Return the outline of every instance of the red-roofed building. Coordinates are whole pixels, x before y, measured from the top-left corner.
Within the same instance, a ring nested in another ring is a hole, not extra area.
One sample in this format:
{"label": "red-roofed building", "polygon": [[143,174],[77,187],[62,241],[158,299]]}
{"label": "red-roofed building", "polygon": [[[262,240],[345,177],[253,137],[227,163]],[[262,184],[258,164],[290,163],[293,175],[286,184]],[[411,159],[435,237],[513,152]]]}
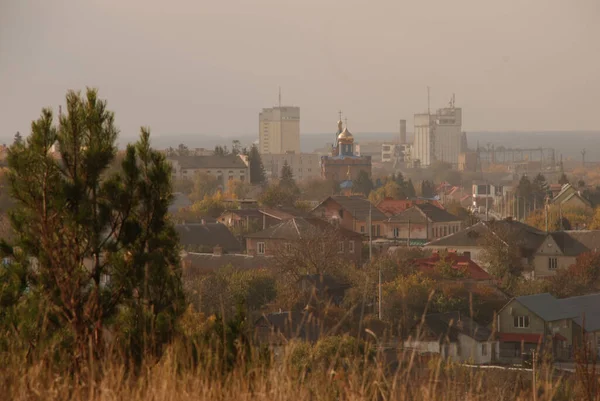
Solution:
{"label": "red-roofed building", "polygon": [[451,268],[464,272],[465,275],[464,280],[473,280],[479,282],[485,282],[491,284],[495,282],[495,279],[469,257],[465,255],[459,255],[453,252],[450,252],[443,256],[436,252],[430,258],[416,259],[414,262],[416,266],[422,273],[429,274],[435,274],[436,265],[442,260],[451,263]]}
{"label": "red-roofed building", "polygon": [[443,210],[444,208],[442,204],[438,200],[418,199],[411,199],[397,200],[390,198],[386,198],[376,205],[376,207],[383,212],[388,216],[393,216],[398,214],[416,205],[425,204],[431,204]]}

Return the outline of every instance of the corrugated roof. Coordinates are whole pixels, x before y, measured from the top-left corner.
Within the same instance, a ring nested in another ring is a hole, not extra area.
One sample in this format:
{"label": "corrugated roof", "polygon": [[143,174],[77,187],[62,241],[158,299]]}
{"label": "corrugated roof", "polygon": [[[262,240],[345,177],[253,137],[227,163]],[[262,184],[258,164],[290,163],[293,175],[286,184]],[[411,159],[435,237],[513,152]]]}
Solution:
{"label": "corrugated roof", "polygon": [[369,217],[369,213],[371,213],[373,221],[382,221],[387,219],[384,213],[375,206],[371,204],[369,200],[363,197],[354,195],[350,196],[332,196],[324,200],[317,208],[322,205],[330,199],[339,204],[341,208],[342,208],[351,214],[356,220],[367,221]]}
{"label": "corrugated roof", "polygon": [[457,233],[438,239],[427,244],[426,247],[433,247],[437,248],[442,247],[477,247],[481,246],[481,242],[484,235],[490,230],[493,232],[498,232],[505,231],[517,238],[522,249],[527,253],[536,251],[543,242],[546,236],[546,233],[535,228],[516,221],[498,220],[487,222],[480,222]]}
{"label": "corrugated roof", "polygon": [[308,218],[298,217],[294,217],[294,218],[282,221],[283,222],[259,232],[247,235],[246,238],[265,239],[280,239],[293,241],[302,238],[302,235],[312,232],[316,229],[322,231],[331,230],[335,230],[341,235],[348,238],[362,238],[362,235],[340,227],[336,227],[323,220],[313,217]]}
{"label": "corrugated roof", "polygon": [[592,332],[600,330],[600,293],[581,296],[567,298],[559,300],[559,301],[563,310],[572,315],[575,322],[581,326],[583,326],[585,319],[585,330]]}
{"label": "corrugated roof", "polygon": [[224,156],[212,155],[210,156],[178,156],[170,157],[166,160],[172,161],[176,161],[182,169],[218,168],[225,169],[229,168],[234,169],[244,169],[248,168],[244,161],[238,155],[226,155]]}
{"label": "corrugated roof", "polygon": [[585,329],[590,332],[596,331],[600,330],[600,293],[586,295],[582,296],[558,299],[548,293],[517,297],[516,300],[524,306],[547,322],[565,319],[573,319],[577,324],[582,325],[585,317]]}
{"label": "corrugated roof", "polygon": [[210,247],[221,246],[224,252],[236,252],[241,251],[241,244],[226,226],[220,223],[209,223],[205,224],[179,224],[174,226],[179,237],[180,243],[183,247],[193,246]]}
{"label": "corrugated roof", "polygon": [[391,222],[406,223],[410,222],[419,223],[424,223],[428,221],[433,223],[446,222],[460,222],[462,219],[450,213],[431,204],[418,204],[392,217],[387,220]]}
{"label": "corrugated roof", "polygon": [[563,253],[568,256],[577,256],[583,253],[600,250],[600,230],[576,230],[572,231],[565,231],[552,233],[550,234]]}
{"label": "corrugated roof", "polygon": [[572,315],[562,309],[559,300],[547,292],[541,294],[537,294],[517,297],[516,300],[528,309],[540,317],[545,321],[552,321],[564,319],[572,317]]}

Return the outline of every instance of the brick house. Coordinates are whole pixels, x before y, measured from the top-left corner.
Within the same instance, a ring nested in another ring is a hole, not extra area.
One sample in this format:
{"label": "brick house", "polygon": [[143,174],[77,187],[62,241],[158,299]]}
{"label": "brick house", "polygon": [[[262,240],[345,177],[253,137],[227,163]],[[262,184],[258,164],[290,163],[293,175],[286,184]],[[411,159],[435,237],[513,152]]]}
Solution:
{"label": "brick house", "polygon": [[312,214],[323,219],[334,223],[345,229],[368,236],[369,215],[371,217],[371,229],[373,237],[381,237],[385,236],[386,224],[387,216],[367,199],[361,196],[352,195],[354,196],[330,196],[313,209]]}
{"label": "brick house", "polygon": [[295,217],[259,232],[246,235],[246,248],[249,253],[258,255],[279,256],[286,252],[321,252],[326,257],[339,257],[360,266],[362,249],[362,236],[349,230],[340,227],[336,227],[323,220],[312,217],[307,218]]}
{"label": "brick house", "polygon": [[428,203],[424,204],[417,204],[396,215],[389,218],[386,222],[387,227],[386,230],[388,239],[417,239],[432,240],[454,234],[461,230],[463,222],[461,218],[451,214],[445,210]]}

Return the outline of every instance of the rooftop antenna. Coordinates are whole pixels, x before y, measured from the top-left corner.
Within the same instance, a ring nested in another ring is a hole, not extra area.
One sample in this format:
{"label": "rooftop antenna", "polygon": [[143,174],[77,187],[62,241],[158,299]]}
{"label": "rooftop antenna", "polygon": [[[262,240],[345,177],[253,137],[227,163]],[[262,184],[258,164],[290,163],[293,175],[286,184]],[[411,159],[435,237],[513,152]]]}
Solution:
{"label": "rooftop antenna", "polygon": [[281,108],[281,87],[279,87],[279,91],[278,102],[279,108]]}
{"label": "rooftop antenna", "polygon": [[427,90],[427,102],[428,110],[428,114],[430,114],[430,88],[428,85]]}

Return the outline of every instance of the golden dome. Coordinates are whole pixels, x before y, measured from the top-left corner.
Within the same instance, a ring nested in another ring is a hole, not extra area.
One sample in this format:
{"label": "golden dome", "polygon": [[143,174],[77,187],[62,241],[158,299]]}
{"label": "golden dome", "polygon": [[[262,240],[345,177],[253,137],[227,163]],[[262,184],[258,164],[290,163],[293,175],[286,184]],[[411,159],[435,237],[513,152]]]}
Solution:
{"label": "golden dome", "polygon": [[338,141],[345,142],[352,142],[354,141],[353,136],[348,130],[347,127],[338,135]]}

